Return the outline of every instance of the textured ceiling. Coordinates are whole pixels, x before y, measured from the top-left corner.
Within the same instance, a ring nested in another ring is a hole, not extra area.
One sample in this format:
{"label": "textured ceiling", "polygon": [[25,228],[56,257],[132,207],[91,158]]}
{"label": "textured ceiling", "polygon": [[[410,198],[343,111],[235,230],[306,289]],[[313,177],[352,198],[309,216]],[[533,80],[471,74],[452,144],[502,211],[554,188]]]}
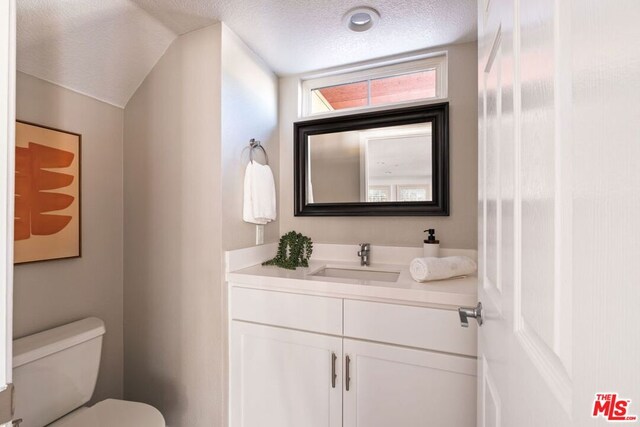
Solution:
{"label": "textured ceiling", "polygon": [[[332,67],[420,49],[476,40],[476,13],[477,2],[473,0],[235,0],[132,0],[176,32],[181,33],[191,30],[209,19],[223,21],[235,32],[279,74],[293,74]],[[377,9],[381,16],[380,22],[372,30],[362,33],[355,33],[347,30],[342,21],[344,14],[351,9],[363,5]]]}
{"label": "textured ceiling", "polygon": [[[476,28],[476,2],[472,0],[172,0],[18,0],[18,70],[123,107],[176,36],[222,20],[247,43],[278,74],[296,74],[430,47],[475,40]],[[355,33],[346,29],[341,19],[349,9],[362,5],[374,7],[381,13],[381,20],[370,32]]]}
{"label": "textured ceiling", "polygon": [[[250,0],[226,0],[220,2],[219,14],[215,15],[232,29],[279,74],[294,74],[342,65],[437,46],[476,40],[476,0],[274,0],[270,1]],[[345,13],[356,6],[371,6],[380,12],[380,22],[369,31],[362,33],[355,33],[347,29],[341,20]],[[170,0],[156,0],[161,4]],[[201,0],[200,3],[214,3]]]}
{"label": "textured ceiling", "polygon": [[118,106],[124,106],[128,100],[177,35],[160,22],[128,0],[18,0],[18,32],[17,67],[21,71]]}

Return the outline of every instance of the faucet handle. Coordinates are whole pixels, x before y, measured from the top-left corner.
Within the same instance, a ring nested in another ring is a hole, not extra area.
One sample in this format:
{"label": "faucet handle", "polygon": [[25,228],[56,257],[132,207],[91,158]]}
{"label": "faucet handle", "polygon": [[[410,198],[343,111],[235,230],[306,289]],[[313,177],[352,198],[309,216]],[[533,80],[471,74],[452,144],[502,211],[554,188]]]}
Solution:
{"label": "faucet handle", "polygon": [[370,244],[368,243],[360,243],[360,249],[357,254],[361,259],[360,262],[361,266],[368,266],[370,263]]}

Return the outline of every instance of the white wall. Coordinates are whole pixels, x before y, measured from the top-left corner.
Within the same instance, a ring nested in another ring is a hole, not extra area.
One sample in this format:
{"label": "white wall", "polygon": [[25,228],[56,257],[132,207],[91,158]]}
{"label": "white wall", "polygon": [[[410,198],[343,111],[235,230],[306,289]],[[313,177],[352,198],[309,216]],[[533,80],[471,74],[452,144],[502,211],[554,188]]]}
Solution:
{"label": "white wall", "polygon": [[125,398],[149,403],[161,410],[169,426],[219,426],[223,416],[223,330],[224,324],[221,274],[221,236],[222,196],[220,176],[221,25],[214,25],[179,37],[163,56],[126,106],[124,130],[125,148],[125,311]]}
{"label": "white wall", "polygon": [[475,42],[446,47],[438,50],[446,49],[449,53],[450,150],[450,180],[451,216],[445,217],[293,217],[293,123],[299,120],[299,77],[293,76],[280,78],[279,122],[280,126],[280,234],[295,230],[311,237],[313,241],[321,243],[354,243],[365,241],[382,245],[421,246],[423,238],[423,229],[434,227],[443,247],[476,249],[477,243],[477,141],[478,137],[477,122],[477,45]]}
{"label": "white wall", "polygon": [[25,74],[17,73],[17,119],[82,134],[81,161],[81,186],[82,258],[16,265],[14,281],[14,337],[16,338],[91,316],[99,317],[105,321],[107,332],[105,336],[100,370],[94,402],[108,397],[117,398],[122,397],[123,377],[123,124],[123,110]]}

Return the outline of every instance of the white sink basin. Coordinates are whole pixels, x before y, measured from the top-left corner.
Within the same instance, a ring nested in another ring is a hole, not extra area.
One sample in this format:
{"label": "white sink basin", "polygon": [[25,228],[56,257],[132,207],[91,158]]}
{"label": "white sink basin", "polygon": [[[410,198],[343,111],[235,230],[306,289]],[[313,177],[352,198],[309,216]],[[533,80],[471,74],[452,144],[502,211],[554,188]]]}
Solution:
{"label": "white sink basin", "polygon": [[367,269],[362,269],[343,267],[324,267],[310,275],[317,277],[326,277],[337,278],[352,279],[370,281],[395,282],[398,280],[400,273],[396,271],[387,271]]}

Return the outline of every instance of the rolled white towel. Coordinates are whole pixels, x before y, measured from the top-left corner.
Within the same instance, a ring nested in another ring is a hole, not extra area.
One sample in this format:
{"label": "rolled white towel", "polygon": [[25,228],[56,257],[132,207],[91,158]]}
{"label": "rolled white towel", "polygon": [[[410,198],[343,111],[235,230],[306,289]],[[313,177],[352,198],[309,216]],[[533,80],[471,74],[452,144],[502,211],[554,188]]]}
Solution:
{"label": "rolled white towel", "polygon": [[438,280],[467,275],[474,273],[477,269],[477,264],[471,258],[464,256],[453,256],[451,257],[437,258],[433,257],[425,258],[417,258],[411,261],[410,266],[410,274],[415,281],[420,282]]}

